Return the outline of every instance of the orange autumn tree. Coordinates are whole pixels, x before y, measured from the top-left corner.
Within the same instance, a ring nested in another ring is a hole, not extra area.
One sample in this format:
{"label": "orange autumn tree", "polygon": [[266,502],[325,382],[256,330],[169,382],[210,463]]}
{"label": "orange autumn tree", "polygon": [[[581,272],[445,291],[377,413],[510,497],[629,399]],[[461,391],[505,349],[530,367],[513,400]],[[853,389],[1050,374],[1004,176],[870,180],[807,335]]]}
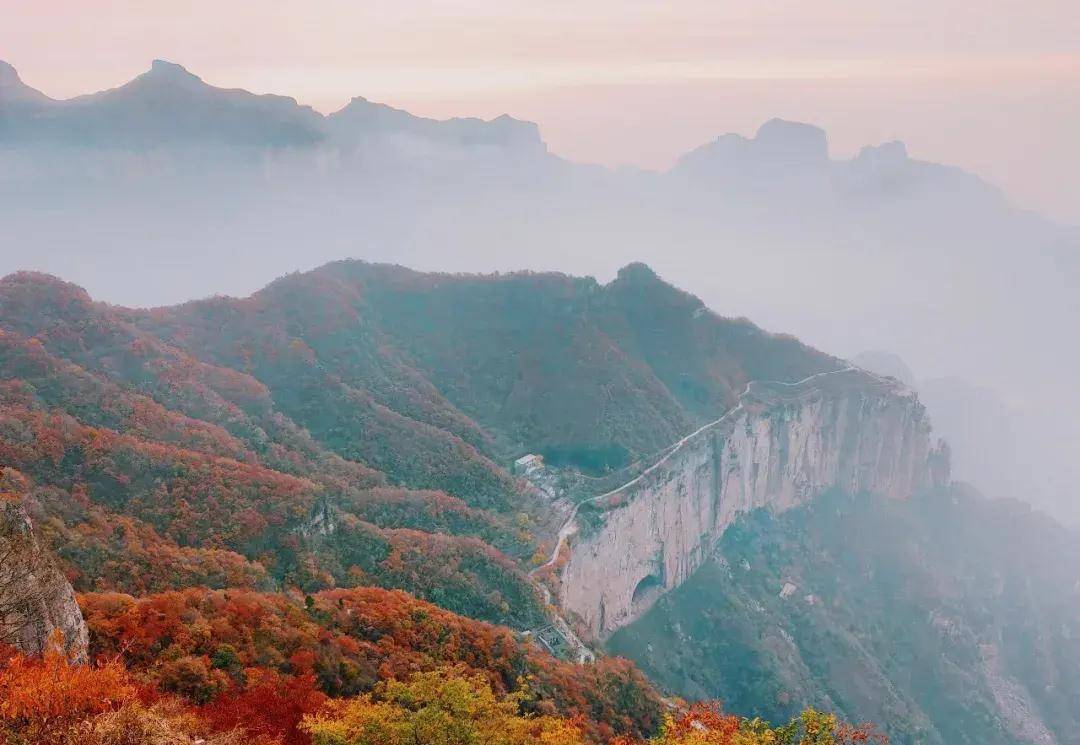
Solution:
{"label": "orange autumn tree", "polygon": [[[201,742],[212,745],[479,745],[581,745],[610,741],[587,736],[583,719],[529,713],[535,706],[534,694],[523,680],[513,694],[495,689],[486,675],[459,664],[380,683],[369,693],[353,698],[329,700],[317,689],[310,671],[291,676],[249,668],[247,685],[217,697],[211,704],[196,709],[178,697],[162,697],[152,689],[136,683],[116,660],[92,666],[71,664],[55,650],[37,659],[10,652],[0,657],[0,741],[8,745],[185,745]],[[782,727],[726,714],[714,703],[700,703],[664,718],[660,733],[648,745],[887,745],[887,739],[869,725],[851,726],[810,708]],[[643,741],[620,736],[609,745],[644,745]]]}
{"label": "orange autumn tree", "polygon": [[7,646],[0,649],[0,743],[7,745],[196,745],[289,745],[288,741],[237,728],[224,729],[215,722],[208,721],[177,697],[159,697],[152,689],[141,687],[116,660],[94,665],[71,664],[59,651],[47,651],[43,657],[25,656]]}
{"label": "orange autumn tree", "polygon": [[520,691],[514,694],[498,695],[482,675],[468,674],[464,668],[457,667],[416,674],[407,681],[387,681],[378,685],[372,693],[346,700],[330,702],[319,714],[306,718],[302,726],[311,736],[313,745],[410,745],[421,742],[433,745],[472,745],[476,743],[495,745],[584,745],[585,741],[578,726],[571,720],[554,716],[533,716],[520,714],[520,706],[527,693]]}
{"label": "orange autumn tree", "polygon": [[96,715],[115,710],[135,700],[137,691],[124,668],[115,661],[95,666],[73,665],[54,647],[38,658],[16,655],[0,662],[0,730],[16,742],[22,741],[40,743],[63,742],[64,735],[73,725]]}

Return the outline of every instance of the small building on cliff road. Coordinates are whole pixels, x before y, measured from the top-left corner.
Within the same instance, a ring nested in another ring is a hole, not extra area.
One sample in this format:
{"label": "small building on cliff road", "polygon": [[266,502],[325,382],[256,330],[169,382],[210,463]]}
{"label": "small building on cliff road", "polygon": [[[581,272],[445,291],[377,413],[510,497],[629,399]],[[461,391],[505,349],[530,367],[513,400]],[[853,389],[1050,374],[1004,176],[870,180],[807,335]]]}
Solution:
{"label": "small building on cliff road", "polygon": [[543,457],[538,454],[527,454],[515,460],[513,469],[516,474],[524,475],[528,475],[544,467]]}

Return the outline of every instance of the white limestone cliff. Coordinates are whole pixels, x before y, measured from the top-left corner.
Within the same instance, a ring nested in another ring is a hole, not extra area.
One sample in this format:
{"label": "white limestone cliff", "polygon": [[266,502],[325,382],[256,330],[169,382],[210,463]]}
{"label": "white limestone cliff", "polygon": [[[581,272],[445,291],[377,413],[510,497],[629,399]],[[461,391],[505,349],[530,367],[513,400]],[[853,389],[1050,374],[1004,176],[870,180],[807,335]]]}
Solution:
{"label": "white limestone cliff", "polygon": [[735,410],[684,439],[639,478],[581,508],[599,511],[599,527],[581,529],[582,513],[566,532],[570,537],[559,584],[560,606],[578,619],[593,636],[601,639],[640,616],[665,592],[679,586],[705,561],[717,539],[739,514],[761,506],[780,511],[796,506],[831,488],[902,498],[947,477],[947,469],[935,469],[928,417],[915,395],[891,379],[882,379],[854,368],[812,377],[797,384],[751,383]]}

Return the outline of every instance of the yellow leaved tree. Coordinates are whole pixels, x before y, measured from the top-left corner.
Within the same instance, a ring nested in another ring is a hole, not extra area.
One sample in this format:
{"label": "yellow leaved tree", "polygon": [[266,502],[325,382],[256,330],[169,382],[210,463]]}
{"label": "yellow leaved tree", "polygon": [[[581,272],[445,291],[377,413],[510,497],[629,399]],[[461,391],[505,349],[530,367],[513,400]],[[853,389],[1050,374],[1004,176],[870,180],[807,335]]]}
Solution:
{"label": "yellow leaved tree", "polygon": [[507,695],[498,695],[483,676],[468,674],[458,667],[413,675],[407,682],[387,681],[379,684],[372,693],[346,700],[329,702],[319,714],[307,718],[301,727],[312,736],[313,745],[467,745],[585,745],[579,729],[571,720],[550,716],[533,716],[520,714],[520,704],[528,694],[522,691]]}

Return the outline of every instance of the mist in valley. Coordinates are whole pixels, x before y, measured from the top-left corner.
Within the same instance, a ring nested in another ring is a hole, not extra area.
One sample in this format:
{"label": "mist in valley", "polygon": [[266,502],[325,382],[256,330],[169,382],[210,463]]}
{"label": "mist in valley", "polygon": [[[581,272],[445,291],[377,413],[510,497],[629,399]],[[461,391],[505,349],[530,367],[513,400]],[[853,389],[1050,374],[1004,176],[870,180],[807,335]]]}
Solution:
{"label": "mist in valley", "polygon": [[167,305],[216,294],[244,296],[282,275],[346,257],[447,272],[556,271],[610,281],[627,262],[644,261],[666,280],[696,295],[718,314],[747,317],[768,330],[791,334],[825,351],[894,375],[882,361],[895,354],[954,450],[954,474],[991,496],[1021,498],[1071,524],[1080,520],[1080,394],[1074,382],[1080,356],[1074,340],[1080,324],[1080,230],[1016,208],[997,187],[957,168],[918,160],[899,142],[871,143],[852,159],[831,158],[826,133],[810,124],[767,121],[753,138],[725,134],[687,154],[670,170],[609,169],[565,160],[547,151],[540,127],[514,119],[430,121],[361,100],[329,118],[286,99],[211,88],[177,66],[157,62],[152,70],[123,88],[63,103],[32,95],[11,69],[0,100],[0,274],[29,269],[50,273],[85,287],[96,300],[131,306]]}
{"label": "mist in valley", "polygon": [[0,742],[306,745],[416,742],[588,745],[1080,745],[1080,298],[1080,139],[1080,19],[1075,0],[829,2],[345,3],[335,0],[268,3],[41,0],[0,16]]}

